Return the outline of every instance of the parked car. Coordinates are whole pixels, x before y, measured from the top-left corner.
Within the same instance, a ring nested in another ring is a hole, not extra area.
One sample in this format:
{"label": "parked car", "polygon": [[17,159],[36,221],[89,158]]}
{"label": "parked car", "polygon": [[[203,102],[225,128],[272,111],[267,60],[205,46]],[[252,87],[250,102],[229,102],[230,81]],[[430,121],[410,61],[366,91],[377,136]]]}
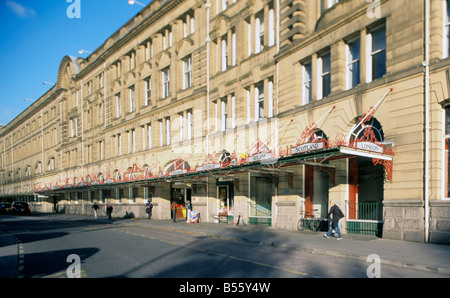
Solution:
{"label": "parked car", "polygon": [[11,208],[11,204],[9,203],[0,203],[0,214],[8,214],[9,209]]}
{"label": "parked car", "polygon": [[28,203],[22,202],[13,202],[12,206],[9,210],[9,214],[20,215],[30,215],[31,213],[30,207],[29,207]]}

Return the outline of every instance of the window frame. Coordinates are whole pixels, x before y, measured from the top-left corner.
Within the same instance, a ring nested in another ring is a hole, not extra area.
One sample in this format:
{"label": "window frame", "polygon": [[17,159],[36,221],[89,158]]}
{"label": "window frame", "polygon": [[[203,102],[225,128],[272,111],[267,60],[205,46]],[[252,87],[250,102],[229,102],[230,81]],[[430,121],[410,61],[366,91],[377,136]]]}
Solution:
{"label": "window frame", "polygon": [[161,70],[162,74],[162,98],[166,98],[170,96],[170,66],[167,66]]}
{"label": "window frame", "polygon": [[[357,86],[361,83],[361,39],[358,37],[347,42],[346,45],[346,89],[348,90],[353,88]],[[357,58],[353,57],[353,53],[352,49],[354,45],[358,45],[357,51],[354,52],[357,54]],[[355,76],[354,72],[354,68],[355,64],[357,67],[357,75]]]}
{"label": "window frame", "polygon": [[188,55],[182,60],[183,62],[183,89],[187,89],[191,87],[192,87],[192,55]]}
{"label": "window frame", "polygon": [[302,64],[302,105],[306,105],[310,103],[312,100],[312,63],[313,62],[309,61]]}
{"label": "window frame", "polygon": [[[382,78],[386,73],[386,28],[384,24],[383,25],[376,27],[368,32],[366,39],[367,58],[366,69],[366,81],[369,82]],[[375,66],[376,63],[374,61],[375,57],[380,57],[380,55],[384,55],[384,59],[383,68],[384,70],[381,76],[376,75],[377,68]],[[374,46],[376,46],[374,35],[381,32],[384,32],[384,46],[379,49],[374,50]]]}

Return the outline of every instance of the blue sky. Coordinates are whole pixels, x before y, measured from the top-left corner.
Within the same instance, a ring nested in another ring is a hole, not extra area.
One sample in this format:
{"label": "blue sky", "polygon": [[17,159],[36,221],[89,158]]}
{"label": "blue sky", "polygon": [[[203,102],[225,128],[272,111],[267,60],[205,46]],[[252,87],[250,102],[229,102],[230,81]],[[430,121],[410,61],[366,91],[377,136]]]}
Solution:
{"label": "blue sky", "polygon": [[[61,61],[65,55],[87,57],[88,53],[79,54],[78,51],[82,49],[93,52],[111,35],[140,11],[143,7],[137,4],[129,5],[126,0],[0,0],[0,124],[5,125],[9,123],[36,100],[51,88],[50,84],[44,85],[43,82],[56,82],[58,69]],[[80,18],[68,18],[67,9],[76,1],[80,4]],[[139,3],[148,4],[152,0],[140,0]]]}

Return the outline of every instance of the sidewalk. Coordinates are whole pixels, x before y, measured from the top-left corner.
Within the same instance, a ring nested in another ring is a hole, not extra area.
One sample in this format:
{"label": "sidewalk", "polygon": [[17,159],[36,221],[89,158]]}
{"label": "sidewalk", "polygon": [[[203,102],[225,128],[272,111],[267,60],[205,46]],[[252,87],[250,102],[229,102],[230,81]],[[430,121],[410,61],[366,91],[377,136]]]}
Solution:
{"label": "sidewalk", "polygon": [[17,273],[18,255],[17,257],[18,251],[18,245],[14,237],[0,230],[0,279],[5,278],[12,278],[16,277]]}
{"label": "sidewalk", "polygon": [[[367,236],[344,234],[343,240],[338,241],[333,238],[327,239],[322,236],[324,232],[307,232],[287,231],[268,227],[248,226],[239,225],[235,227],[231,224],[219,223],[203,223],[187,224],[184,220],[174,223],[170,220],[125,219],[115,218],[111,222],[105,217],[94,218],[86,215],[72,215],[58,214],[53,216],[76,221],[87,221],[98,224],[114,224],[112,225],[159,229],[184,233],[190,233],[222,239],[244,241],[264,245],[286,248],[310,253],[328,255],[346,258],[356,259],[366,262],[369,255],[375,254],[380,257],[382,266],[384,264],[425,271],[450,275],[450,245],[418,243],[383,239]],[[0,267],[7,267],[15,268],[17,260],[17,243],[13,240],[11,235],[4,233],[0,233],[0,247],[3,252],[0,256]],[[0,271],[0,277],[7,277],[5,272]]]}
{"label": "sidewalk", "polygon": [[263,245],[268,245],[287,248],[317,254],[322,254],[362,260],[366,262],[369,255],[376,254],[381,258],[381,263],[400,267],[440,273],[450,275],[450,245],[445,245],[409,242],[384,239],[373,237],[347,234],[343,234],[344,240],[338,241],[331,236],[329,240],[323,237],[323,232],[302,232],[281,230],[269,227],[246,226],[240,225],[235,227],[231,224],[219,223],[203,223],[187,224],[184,220],[174,223],[170,220],[156,220],[135,219],[116,223],[127,226],[137,226],[141,227],[193,233],[223,239],[246,241]]}

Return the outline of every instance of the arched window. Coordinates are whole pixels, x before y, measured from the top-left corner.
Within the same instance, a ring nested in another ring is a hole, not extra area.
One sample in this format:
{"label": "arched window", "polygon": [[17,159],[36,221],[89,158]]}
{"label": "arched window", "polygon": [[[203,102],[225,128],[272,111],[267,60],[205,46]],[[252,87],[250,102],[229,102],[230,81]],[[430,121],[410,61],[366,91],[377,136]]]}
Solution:
{"label": "arched window", "polygon": [[370,120],[363,122],[365,123],[360,123],[359,118],[358,116],[356,119],[357,123],[352,129],[349,136],[349,140],[356,140],[360,139],[366,134],[368,129],[371,129],[375,138],[377,142],[383,142],[384,140],[384,133],[381,125],[377,119],[373,117],[372,116]]}
{"label": "arched window", "polygon": [[172,173],[174,174],[174,172],[177,173],[176,171],[179,171],[184,172],[185,169],[186,171],[186,172],[190,170],[190,166],[188,162],[179,159],[172,162],[166,167],[165,172],[169,174]]}
{"label": "arched window", "polygon": [[307,142],[311,142],[326,141],[328,139],[326,135],[322,130],[318,129],[317,129],[313,131],[313,132],[309,138]]}

